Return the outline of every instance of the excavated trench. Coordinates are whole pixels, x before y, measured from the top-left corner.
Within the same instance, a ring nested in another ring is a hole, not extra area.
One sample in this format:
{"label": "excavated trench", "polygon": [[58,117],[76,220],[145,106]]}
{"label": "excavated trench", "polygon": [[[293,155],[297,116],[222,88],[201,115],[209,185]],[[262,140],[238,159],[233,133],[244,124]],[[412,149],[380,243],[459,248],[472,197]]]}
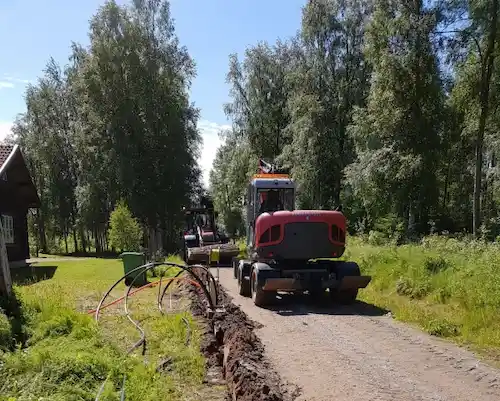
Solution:
{"label": "excavated trench", "polygon": [[192,312],[203,327],[203,338],[201,346],[201,350],[207,361],[207,376],[215,383],[222,383],[215,376],[220,376],[228,387],[228,400],[237,401],[292,401],[296,396],[287,392],[281,382],[279,376],[270,366],[264,356],[264,346],[254,332],[258,325],[249,319],[241,309],[232,303],[232,298],[220,287],[220,304],[224,306],[224,310],[213,313],[208,313],[202,297],[198,296],[196,289],[191,286],[188,290],[192,301],[191,306]]}

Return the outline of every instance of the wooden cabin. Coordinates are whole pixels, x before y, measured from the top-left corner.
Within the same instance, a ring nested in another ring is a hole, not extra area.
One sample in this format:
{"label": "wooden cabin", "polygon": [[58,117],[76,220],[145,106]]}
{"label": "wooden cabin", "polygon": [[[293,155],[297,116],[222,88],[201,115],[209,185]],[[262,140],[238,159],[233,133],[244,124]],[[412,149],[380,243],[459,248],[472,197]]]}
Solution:
{"label": "wooden cabin", "polygon": [[9,263],[11,267],[23,266],[30,257],[30,253],[28,240],[27,214],[30,208],[40,208],[40,200],[20,148],[18,145],[10,145],[0,144],[0,217],[1,215]]}

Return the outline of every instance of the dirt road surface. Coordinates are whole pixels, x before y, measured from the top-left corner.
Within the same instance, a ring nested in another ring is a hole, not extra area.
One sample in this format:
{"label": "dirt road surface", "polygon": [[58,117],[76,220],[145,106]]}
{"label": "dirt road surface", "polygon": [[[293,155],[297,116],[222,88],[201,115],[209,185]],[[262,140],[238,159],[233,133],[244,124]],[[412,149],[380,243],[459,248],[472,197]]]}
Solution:
{"label": "dirt road surface", "polygon": [[301,393],[296,400],[305,401],[411,401],[500,401],[500,372],[477,360],[472,353],[395,321],[384,311],[370,305],[360,302],[353,306],[315,306],[302,297],[283,296],[270,310],[254,307],[252,300],[238,295],[236,283],[230,268],[220,268],[220,281],[235,303],[253,320],[263,326],[255,331],[264,344],[267,357],[284,381],[299,387]]}

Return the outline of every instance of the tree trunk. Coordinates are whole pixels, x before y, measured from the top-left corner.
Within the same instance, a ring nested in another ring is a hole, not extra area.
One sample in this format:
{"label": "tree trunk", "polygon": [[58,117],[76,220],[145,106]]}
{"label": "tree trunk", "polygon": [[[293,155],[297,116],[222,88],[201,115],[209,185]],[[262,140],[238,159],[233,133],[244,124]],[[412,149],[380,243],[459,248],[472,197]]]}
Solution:
{"label": "tree trunk", "polygon": [[83,250],[83,253],[86,254],[87,252],[87,241],[84,228],[82,227],[84,226],[80,226],[79,230],[80,232],[81,241]]}
{"label": "tree trunk", "polygon": [[[36,214],[36,219],[38,227],[38,232],[37,234],[39,238],[39,244],[41,248],[43,253],[48,253],[47,244],[46,233],[45,228],[45,224],[41,210],[38,210]],[[37,248],[37,254],[39,250]]]}
{"label": "tree trunk", "polygon": [[95,250],[97,254],[101,252],[101,248],[99,238],[99,234],[97,226],[95,226],[94,229],[94,242]]}
{"label": "tree trunk", "polygon": [[481,223],[481,218],[480,214],[481,210],[481,193],[482,175],[483,153],[484,134],[489,111],[489,100],[490,84],[494,66],[495,50],[497,32],[499,0],[491,0],[491,17],[488,37],[487,46],[481,61],[480,105],[480,113],[478,131],[475,147],[475,155],[476,159],[475,166],[475,174],[473,200],[473,233],[476,239],[479,234],[479,230]]}
{"label": "tree trunk", "polygon": [[442,211],[444,212],[446,208],[447,203],[448,193],[449,179],[451,171],[451,163],[452,162],[448,161],[448,165],[446,171],[445,177],[443,194],[442,207]]}
{"label": "tree trunk", "polygon": [[72,231],[74,246],[74,251],[75,253],[79,252],[78,241],[76,229],[73,226]]}

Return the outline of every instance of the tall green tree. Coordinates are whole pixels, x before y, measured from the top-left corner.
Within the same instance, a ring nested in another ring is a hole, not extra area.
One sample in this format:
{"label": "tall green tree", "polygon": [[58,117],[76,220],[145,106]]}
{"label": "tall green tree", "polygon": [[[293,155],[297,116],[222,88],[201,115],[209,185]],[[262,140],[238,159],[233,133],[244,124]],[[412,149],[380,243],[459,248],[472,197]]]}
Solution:
{"label": "tall green tree", "polygon": [[231,102],[224,105],[225,114],[233,120],[233,129],[237,137],[247,142],[255,155],[270,160],[277,158],[281,154],[283,147],[290,141],[284,135],[284,131],[290,119],[287,106],[289,88],[287,82],[286,77],[293,68],[295,60],[295,54],[291,52],[287,44],[279,41],[273,46],[263,42],[246,50],[244,62],[240,62],[236,54],[231,55],[229,71],[227,75],[227,81],[230,85]]}
{"label": "tall green tree", "polygon": [[42,206],[38,217],[43,247],[57,247],[58,238],[64,238],[66,251],[68,235],[73,238],[73,250],[88,249],[92,240],[96,252],[108,248],[108,222],[113,205],[123,198],[150,234],[150,248],[162,246],[175,251],[179,224],[181,220],[180,209],[198,192],[201,182],[198,163],[201,140],[197,127],[199,112],[189,101],[188,90],[195,73],[194,64],[185,48],[181,46],[176,35],[168,1],[160,0],[137,0],[125,7],[108,0],[97,12],[90,22],[89,30],[90,44],[87,49],[73,42],[68,64],[63,69],[51,60],[38,84],[28,88],[26,95],[27,111],[16,123],[17,139],[25,149],[42,199]]}
{"label": "tall green tree", "polygon": [[284,150],[282,160],[292,167],[295,176],[301,185],[300,202],[304,208],[331,208],[339,205],[344,177],[343,170],[354,158],[352,143],[347,132],[347,127],[351,121],[353,107],[364,105],[369,86],[370,66],[366,63],[362,50],[367,19],[371,12],[370,2],[361,0],[341,1],[309,0],[303,10],[302,27],[300,39],[301,53],[297,67],[289,76],[292,92],[289,97],[289,106],[291,118],[286,131],[291,140]]}
{"label": "tall green tree", "polygon": [[441,147],[441,124],[443,113],[443,96],[436,54],[429,37],[435,29],[437,21],[433,10],[425,7],[423,0],[404,3],[382,0],[376,0],[373,17],[366,38],[366,56],[373,66],[373,73],[367,107],[356,109],[353,123],[350,129],[356,144],[357,160],[347,170],[350,183],[362,198],[373,219],[392,212],[403,219],[406,228],[414,232],[426,232],[428,220],[438,199],[435,170],[440,161],[439,154]]}
{"label": "tall green tree", "polygon": [[484,160],[484,143],[492,108],[492,84],[495,77],[495,68],[497,63],[500,35],[500,0],[470,0],[455,2],[447,1],[443,2],[442,6],[449,19],[456,20],[466,14],[467,18],[461,28],[455,31],[452,37],[453,53],[459,55],[457,66],[457,82],[454,88],[455,98],[455,107],[459,108],[466,116],[464,123],[464,130],[473,131],[475,154],[473,202],[473,234],[478,237],[481,224],[481,196],[484,191],[483,184]]}

